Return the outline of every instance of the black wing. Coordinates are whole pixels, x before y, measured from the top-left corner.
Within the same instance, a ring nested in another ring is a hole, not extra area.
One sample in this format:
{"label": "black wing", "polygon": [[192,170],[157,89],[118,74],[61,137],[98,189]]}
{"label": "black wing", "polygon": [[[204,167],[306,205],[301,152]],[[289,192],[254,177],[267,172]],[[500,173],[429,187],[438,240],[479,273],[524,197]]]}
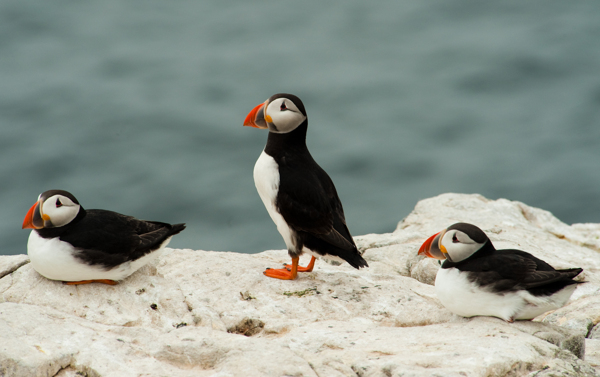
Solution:
{"label": "black wing", "polygon": [[111,268],[128,261],[135,260],[158,248],[167,238],[180,232],[186,228],[184,224],[171,225],[166,223],[139,220],[132,217],[105,210],[88,210],[85,217],[61,234],[60,239],[71,244],[80,251],[76,256],[87,263],[93,265],[102,265],[107,268]]}
{"label": "black wing", "polygon": [[334,185],[328,174],[313,161],[307,161],[294,167],[281,163],[279,167],[280,183],[276,204],[279,211],[285,220],[294,230],[308,233],[338,248],[351,250],[356,248],[354,242],[347,227],[342,205]]}
{"label": "black wing", "polygon": [[542,260],[524,251],[508,249],[495,251],[484,258],[472,258],[458,264],[461,271],[470,271],[469,278],[480,285],[497,292],[518,290],[525,289],[536,295],[548,295],[554,293],[568,285],[577,283],[571,280],[583,270],[579,268],[561,270],[557,270]]}

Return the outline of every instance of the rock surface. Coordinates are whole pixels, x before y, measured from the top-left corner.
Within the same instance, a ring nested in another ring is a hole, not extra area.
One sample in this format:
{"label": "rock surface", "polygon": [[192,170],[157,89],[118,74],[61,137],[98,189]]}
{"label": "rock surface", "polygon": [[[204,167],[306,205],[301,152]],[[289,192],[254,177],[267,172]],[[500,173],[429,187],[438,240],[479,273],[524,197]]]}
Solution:
{"label": "rock surface", "polygon": [[[301,273],[296,281],[271,280],[261,275],[264,267],[278,267],[289,260],[285,251],[269,251],[253,255],[219,252],[169,249],[156,261],[115,286],[96,284],[69,286],[43,278],[32,269],[25,256],[0,257],[0,376],[397,376],[597,376],[600,372],[600,224],[563,224],[546,211],[503,199],[492,201],[477,195],[446,194],[419,202],[413,212],[391,234],[357,236],[356,240],[371,268],[358,271],[345,264],[338,267],[318,260],[313,273]],[[487,233],[497,248],[516,247],[530,252],[557,267],[584,267],[581,284],[565,307],[532,320],[510,324],[495,318],[461,318],[447,311],[437,299],[432,285],[438,268],[436,261],[417,256],[417,249],[426,238],[457,221],[473,222]]]}

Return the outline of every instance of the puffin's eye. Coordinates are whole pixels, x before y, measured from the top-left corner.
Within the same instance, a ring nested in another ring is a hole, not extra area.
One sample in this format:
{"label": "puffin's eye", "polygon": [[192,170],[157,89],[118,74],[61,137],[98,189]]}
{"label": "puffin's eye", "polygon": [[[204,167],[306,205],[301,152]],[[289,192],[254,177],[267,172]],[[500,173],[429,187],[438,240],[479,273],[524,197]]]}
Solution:
{"label": "puffin's eye", "polygon": [[455,243],[459,243],[459,241],[456,235],[456,233],[454,233],[452,237],[452,242]]}
{"label": "puffin's eye", "polygon": [[56,208],[58,208],[62,206],[63,205],[59,198],[57,198],[56,203]]}
{"label": "puffin's eye", "polygon": [[283,102],[282,103],[280,107],[280,110],[283,111],[288,109],[285,103],[285,101]]}

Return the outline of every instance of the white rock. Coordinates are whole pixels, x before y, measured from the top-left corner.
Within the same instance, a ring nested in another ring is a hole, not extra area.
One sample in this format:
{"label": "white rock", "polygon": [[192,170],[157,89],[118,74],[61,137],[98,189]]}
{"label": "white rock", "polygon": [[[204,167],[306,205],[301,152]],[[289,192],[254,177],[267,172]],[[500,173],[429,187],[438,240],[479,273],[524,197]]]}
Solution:
{"label": "white rock", "polygon": [[586,339],[586,345],[585,343],[586,351],[585,359],[592,367],[596,368],[596,371],[600,370],[600,339]]}
{"label": "white rock", "polygon": [[13,272],[25,264],[29,263],[29,259],[27,255],[19,255],[2,256],[0,259],[0,278],[1,278]]}
{"label": "white rock", "polygon": [[[157,262],[143,268],[116,286],[97,284],[70,286],[43,278],[34,271],[25,256],[0,258],[0,271],[6,271],[0,281],[0,376],[211,376],[445,376],[562,375],[592,376],[599,374],[597,341],[583,338],[600,320],[600,261],[597,244],[600,225],[564,225],[547,212],[503,199],[491,201],[477,195],[446,194],[419,202],[413,212],[391,234],[358,236],[356,240],[371,268],[356,270],[347,265],[333,266],[320,260],[312,273],[301,273],[296,281],[282,281],[263,277],[264,267],[277,267],[290,260],[285,251],[269,251],[253,255],[219,252],[167,249]],[[498,248],[515,247],[526,250],[557,267],[584,267],[586,284],[580,286],[567,306],[530,322],[506,323],[496,318],[461,318],[444,309],[436,298],[432,283],[439,265],[435,261],[417,256],[417,249],[426,238],[457,221],[471,222],[485,230]],[[586,362],[574,355],[582,356],[587,346]]]}

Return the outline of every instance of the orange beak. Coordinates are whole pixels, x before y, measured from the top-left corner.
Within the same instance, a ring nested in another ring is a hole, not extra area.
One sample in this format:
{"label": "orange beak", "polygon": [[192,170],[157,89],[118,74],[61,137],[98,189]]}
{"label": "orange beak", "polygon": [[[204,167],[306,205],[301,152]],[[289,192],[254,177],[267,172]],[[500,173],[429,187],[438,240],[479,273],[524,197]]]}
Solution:
{"label": "orange beak", "polygon": [[418,255],[424,255],[430,258],[441,260],[445,260],[446,258],[440,247],[439,242],[440,238],[445,234],[445,230],[433,235],[426,240],[422,245],[419,250]]}
{"label": "orange beak", "polygon": [[28,211],[23,222],[22,229],[30,228],[31,229],[40,229],[44,227],[44,221],[40,212],[40,203],[36,202]]}
{"label": "orange beak", "polygon": [[267,129],[268,127],[265,120],[264,113],[264,109],[267,103],[266,101],[263,103],[258,105],[252,109],[245,119],[243,126],[248,126],[261,129]]}

